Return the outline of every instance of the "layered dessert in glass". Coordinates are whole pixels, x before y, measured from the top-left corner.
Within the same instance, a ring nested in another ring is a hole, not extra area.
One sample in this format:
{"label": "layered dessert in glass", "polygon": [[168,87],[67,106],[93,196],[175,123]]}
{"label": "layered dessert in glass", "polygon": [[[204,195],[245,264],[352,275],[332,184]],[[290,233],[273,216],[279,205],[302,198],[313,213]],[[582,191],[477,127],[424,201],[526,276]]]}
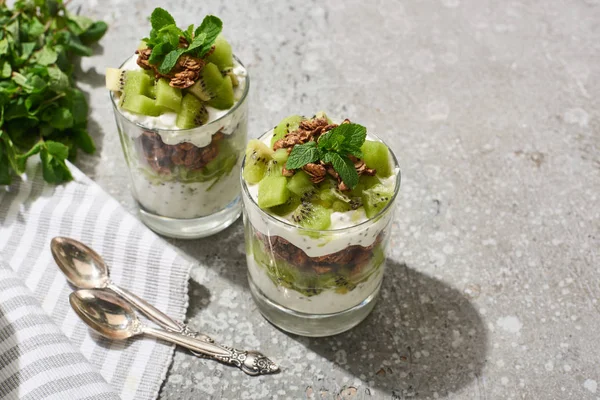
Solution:
{"label": "layered dessert in glass", "polygon": [[322,112],[310,118],[290,116],[260,138],[248,142],[242,174],[242,197],[244,204],[245,238],[250,287],[254,298],[264,316],[275,325],[293,333],[309,336],[325,336],[342,332],[358,324],[372,310],[383,278],[386,249],[390,233],[394,201],[400,186],[400,172],[395,158],[388,146],[362,126],[346,120],[335,123]]}
{"label": "layered dessert in glass", "polygon": [[164,9],[156,8],[151,17],[152,29],[149,35],[120,67],[107,69],[106,84],[109,89],[122,146],[129,170],[133,195],[139,206],[140,218],[153,230],[170,237],[193,238],[207,236],[226,228],[241,214],[239,175],[247,132],[247,97],[249,82],[247,71],[239,60],[233,55],[231,46],[221,34],[222,24],[217,17],[207,16],[197,28],[190,26],[186,31],[177,27],[172,17]]}

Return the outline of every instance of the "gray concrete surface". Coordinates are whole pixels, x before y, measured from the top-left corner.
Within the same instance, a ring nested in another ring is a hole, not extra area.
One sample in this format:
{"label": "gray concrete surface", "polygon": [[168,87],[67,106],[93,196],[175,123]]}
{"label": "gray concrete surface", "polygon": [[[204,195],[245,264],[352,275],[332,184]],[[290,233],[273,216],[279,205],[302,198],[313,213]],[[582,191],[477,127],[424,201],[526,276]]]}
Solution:
{"label": "gray concrete surface", "polygon": [[596,0],[504,1],[482,0],[245,2],[241,1],[164,2],[152,1],[74,1],[85,13],[106,19],[111,28],[96,56],[83,61],[77,76],[90,97],[92,131],[100,149],[95,157],[82,157],[78,165],[133,213],[135,207],[128,190],[128,179],[107,94],[103,87],[103,69],[119,65],[148,31],[147,16],[159,4],[172,10],[181,26],[199,22],[207,12],[224,19],[225,33],[251,73],[250,136],[256,137],[286,115],[321,110],[359,122],[389,141],[399,158],[404,178],[396,215],[390,264],[379,304],[367,320],[349,333],[325,339],[308,339],[285,334],[263,321],[252,301],[247,286],[241,221],[212,239],[170,242],[199,263],[191,278],[189,320],[192,326],[239,347],[257,347],[282,363],[282,374],[251,379],[239,372],[178,351],[161,394],[162,399],[417,399],[434,398],[473,399],[600,399],[600,133],[600,2]]}

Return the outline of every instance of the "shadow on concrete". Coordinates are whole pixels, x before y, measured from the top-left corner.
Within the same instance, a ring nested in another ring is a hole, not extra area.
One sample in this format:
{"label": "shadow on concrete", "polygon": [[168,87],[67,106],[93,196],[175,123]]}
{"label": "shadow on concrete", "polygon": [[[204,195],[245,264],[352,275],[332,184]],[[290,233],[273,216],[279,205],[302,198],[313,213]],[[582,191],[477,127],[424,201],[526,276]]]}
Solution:
{"label": "shadow on concrete", "polygon": [[[360,388],[346,388],[371,395],[371,389],[383,390],[394,398],[432,398],[453,392],[480,378],[486,360],[487,332],[482,318],[469,300],[459,291],[436,279],[421,273],[405,265],[389,260],[379,302],[370,316],[356,327],[349,331],[335,336],[323,338],[306,338],[290,335],[294,339],[359,378],[363,383]],[[310,389],[318,395],[320,386],[317,379]]]}

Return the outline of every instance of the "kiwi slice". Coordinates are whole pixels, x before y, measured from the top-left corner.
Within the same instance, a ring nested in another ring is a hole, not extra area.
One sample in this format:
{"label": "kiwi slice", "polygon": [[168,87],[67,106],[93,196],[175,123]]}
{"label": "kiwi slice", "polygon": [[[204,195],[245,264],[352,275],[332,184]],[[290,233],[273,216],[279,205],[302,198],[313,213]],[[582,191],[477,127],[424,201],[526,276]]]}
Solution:
{"label": "kiwi slice", "polygon": [[362,196],[362,200],[365,211],[368,218],[371,218],[378,214],[389,202],[393,195],[393,190],[387,187],[382,184],[377,184],[371,188],[363,191]]}
{"label": "kiwi slice", "polygon": [[123,87],[122,86],[124,81],[124,77],[125,71],[117,68],[107,68],[105,75],[105,84],[106,88],[112,91],[121,91]]}
{"label": "kiwi slice", "polygon": [[302,196],[306,193],[311,191],[315,188],[311,180],[309,175],[304,171],[300,170],[293,175],[289,180],[287,186],[290,191],[298,196]]}
{"label": "kiwi slice", "polygon": [[[179,112],[182,107],[182,94],[181,89],[177,88],[171,87],[168,80],[164,78],[162,78],[157,81],[155,86],[156,104],[163,107],[167,108],[175,112]],[[197,100],[195,96],[193,100]]]}
{"label": "kiwi slice", "polygon": [[389,151],[386,145],[380,142],[366,140],[361,148],[363,155],[363,160],[368,168],[376,169],[377,175],[383,177],[387,177],[392,174],[392,170],[389,157]]}
{"label": "kiwi slice", "polygon": [[293,213],[291,217],[293,221],[297,223],[304,228],[318,230],[324,230],[329,228],[331,224],[331,210],[319,205],[304,200]]}
{"label": "kiwi slice", "polygon": [[222,85],[224,78],[216,65],[212,63],[207,63],[203,68],[199,79],[192,86],[187,89],[189,93],[193,94],[202,101],[208,101],[216,97],[216,90]]}
{"label": "kiwi slice", "polygon": [[215,95],[212,99],[208,101],[208,105],[215,108],[223,110],[228,109],[232,107],[234,103],[234,97],[232,81],[230,77],[226,75],[223,79],[220,86],[217,87],[214,91]]}
{"label": "kiwi slice", "polygon": [[251,184],[256,184],[262,180],[267,170],[267,164],[271,161],[271,157],[273,154],[273,150],[271,149],[262,142],[256,139],[251,139],[246,148],[246,157],[243,175],[245,181]]}
{"label": "kiwi slice", "polygon": [[282,176],[267,176],[259,182],[258,195],[258,204],[261,209],[265,209],[287,203],[290,193],[287,187],[287,179]]}
{"label": "kiwi slice", "polygon": [[214,44],[215,48],[213,52],[206,58],[207,61],[212,63],[216,65],[220,70],[224,70],[228,68],[233,66],[232,50],[231,46],[223,36],[219,35],[216,39]]}
{"label": "kiwi slice", "polygon": [[281,139],[290,132],[298,129],[300,122],[304,120],[304,117],[297,115],[293,115],[285,118],[275,127],[271,141],[271,146],[273,146],[275,142]]}
{"label": "kiwi slice", "polygon": [[205,124],[208,120],[208,113],[203,103],[194,96],[190,94],[186,94],[181,101],[181,107],[176,119],[176,126],[181,129],[188,129]]}
{"label": "kiwi slice", "polygon": [[132,94],[124,93],[121,97],[121,107],[126,110],[134,113],[146,115],[151,116],[157,116],[161,115],[163,111],[162,107],[157,106],[154,100],[150,98],[140,94]]}

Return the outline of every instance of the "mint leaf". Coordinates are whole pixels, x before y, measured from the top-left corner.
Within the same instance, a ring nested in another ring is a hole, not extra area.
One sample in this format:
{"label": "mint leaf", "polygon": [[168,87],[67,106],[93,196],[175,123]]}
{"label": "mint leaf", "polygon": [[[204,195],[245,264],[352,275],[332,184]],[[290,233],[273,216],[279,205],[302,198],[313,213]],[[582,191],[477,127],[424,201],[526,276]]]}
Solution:
{"label": "mint leaf", "polygon": [[173,46],[168,42],[164,42],[156,45],[152,50],[151,54],[149,58],[149,62],[152,64],[159,64],[165,55],[167,54],[173,50]]}
{"label": "mint leaf", "polygon": [[64,130],[73,127],[73,116],[70,110],[66,108],[62,107],[57,109],[56,109],[52,115],[52,117],[49,122],[51,126],[55,128],[60,130]]}
{"label": "mint leaf", "polygon": [[94,153],[96,149],[93,141],[88,132],[82,129],[74,131],[75,141],[77,146],[87,153],[92,154]]}
{"label": "mint leaf", "polygon": [[[358,124],[351,123],[347,124],[343,124],[338,127],[342,132],[346,138],[343,145],[344,150],[349,152],[356,151],[360,152],[360,148],[364,143],[367,135],[367,131],[365,127]],[[362,155],[357,157],[362,158]]]}
{"label": "mint leaf", "polygon": [[159,67],[159,72],[163,74],[167,74],[176,64],[178,59],[187,49],[183,48],[178,48],[180,49],[173,50],[167,54]]}
{"label": "mint leaf", "polygon": [[1,40],[0,41],[0,55],[4,55],[8,54],[9,50],[9,43],[7,38],[6,37]]}
{"label": "mint leaf", "polygon": [[338,126],[319,137],[318,145],[321,150],[331,151],[338,152],[342,150],[343,144],[346,139],[342,130],[338,129],[341,128]]}
{"label": "mint leaf", "polygon": [[79,36],[80,39],[83,44],[88,45],[95,42],[99,41],[104,35],[108,28],[107,24],[102,21],[96,21],[84,32]]}
{"label": "mint leaf", "polygon": [[206,35],[204,42],[200,49],[197,53],[198,57],[202,57],[208,52],[213,45],[217,37],[222,31],[222,21],[218,17],[211,15],[207,15],[203,20],[200,26],[195,30],[195,36],[198,36],[203,33]]}
{"label": "mint leaf", "polygon": [[362,156],[360,149],[366,138],[366,129],[364,126],[357,124],[350,123],[348,124],[342,124],[326,133],[319,138],[319,148],[337,152],[343,155],[347,154],[351,154],[361,158]]}
{"label": "mint leaf", "polygon": [[48,46],[43,48],[36,52],[32,58],[32,61],[41,65],[47,66],[56,62],[58,55],[56,51]]}
{"label": "mint leaf", "polygon": [[179,40],[180,36],[183,36],[183,31],[174,24],[169,24],[171,25],[167,25],[160,29],[157,36],[162,42],[166,42],[170,43],[173,48],[177,48],[179,45]]}
{"label": "mint leaf", "polygon": [[206,39],[206,35],[205,33],[201,33],[195,37],[186,50],[186,53],[194,50],[199,47],[200,47],[205,43]]}
{"label": "mint leaf", "polygon": [[172,24],[175,24],[175,20],[170,14],[169,12],[162,8],[158,7],[154,9],[151,15],[150,20],[152,28],[158,31],[164,26]]}
{"label": "mint leaf", "polygon": [[331,163],[334,169],[340,176],[343,182],[351,189],[355,187],[358,184],[359,178],[353,163],[348,157],[339,155],[339,154],[334,152],[330,152],[325,154],[321,160],[327,163]]}
{"label": "mint leaf", "polygon": [[300,168],[309,163],[316,162],[319,158],[319,150],[316,143],[313,140],[304,144],[295,145],[292,149],[292,151],[290,154],[286,163],[286,169],[296,169]]}
{"label": "mint leaf", "polygon": [[52,91],[59,93],[64,92],[70,85],[69,80],[67,76],[63,71],[56,67],[48,67],[49,82],[49,86]]}
{"label": "mint leaf", "polygon": [[192,42],[193,38],[194,30],[194,26],[192,23],[191,26],[190,24],[185,32],[184,30],[184,36],[188,42],[188,43]]}
{"label": "mint leaf", "polygon": [[[46,142],[45,148],[42,148],[40,155],[42,162],[42,167],[44,179],[48,182],[53,183],[61,183],[72,179],[72,176],[65,162],[68,155],[68,147],[58,142]],[[53,150],[59,151],[59,153],[54,153]]]}

